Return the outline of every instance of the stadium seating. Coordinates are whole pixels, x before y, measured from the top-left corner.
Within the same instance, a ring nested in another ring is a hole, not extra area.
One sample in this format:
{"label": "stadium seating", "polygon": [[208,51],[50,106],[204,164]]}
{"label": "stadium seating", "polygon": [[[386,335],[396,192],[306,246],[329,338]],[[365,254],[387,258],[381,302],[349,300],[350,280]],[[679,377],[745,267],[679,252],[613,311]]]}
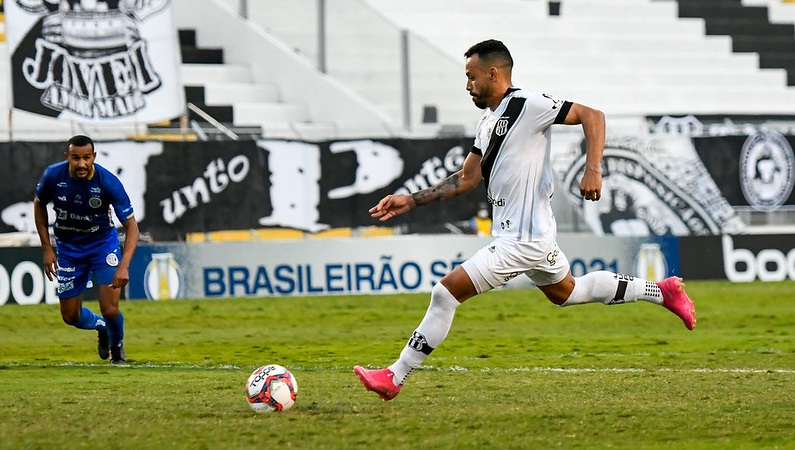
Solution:
{"label": "stadium seating", "polygon": [[795,25],[791,23],[772,23],[767,6],[759,5],[745,5],[739,0],[679,0],[679,17],[700,17],[704,19],[707,35],[728,35],[732,37],[732,47],[735,52],[755,52],[759,54],[761,68],[785,68],[788,73],[788,84],[795,87]]}
{"label": "stadium seating", "polygon": [[[199,47],[219,47],[224,49],[224,65],[183,64],[184,82],[195,82],[205,87],[207,105],[216,105],[217,100],[233,107],[235,124],[253,124],[262,126],[264,137],[314,140],[363,136],[392,136],[397,128],[386,115],[349,88],[320,71],[305,55],[299,53],[264,28],[251,21],[246,21],[237,15],[234,1],[210,0],[177,0],[176,4],[177,24],[181,29],[195,29]],[[259,99],[246,93],[249,89],[259,89],[259,95],[270,95],[276,102]],[[236,89],[247,98],[226,98],[226,92]],[[234,79],[223,75],[227,65],[236,67]],[[304,17],[296,13],[293,25],[300,24]],[[280,5],[290,11],[291,2]],[[256,10],[265,10],[257,1]]]}
{"label": "stadium seating", "polygon": [[[790,115],[795,101],[795,43],[792,39],[795,5],[775,0],[742,0],[744,20],[756,17],[754,25],[736,26],[714,15],[739,4],[741,0],[562,0],[558,3],[538,0],[326,0],[325,40],[319,39],[317,0],[260,0],[248,3],[247,20],[237,17],[239,0],[179,0],[175,2],[181,37],[194,45],[184,47],[181,73],[191,101],[221,122],[262,131],[265,137],[318,140],[354,136],[427,135],[447,131],[472,133],[478,114],[464,91],[463,50],[478,40],[494,37],[504,40],[515,56],[515,84],[597,107],[608,113],[610,125],[626,124],[630,131],[641,131],[644,116],[677,115]],[[140,125],[93,128],[15,111],[11,116],[15,139],[43,139],[42,133],[60,139],[76,130],[100,137],[140,134]],[[0,43],[0,80],[8,85],[9,67],[6,43]],[[0,111],[9,112],[9,91],[1,90]],[[8,120],[0,120],[0,135],[8,137]],[[751,35],[757,25],[764,32],[762,37]],[[410,75],[407,86],[402,78],[404,71]],[[403,60],[402,48],[408,48],[408,59]]]}
{"label": "stadium seating", "polygon": [[[628,0],[562,0],[558,16],[550,16],[545,9],[548,2],[520,0],[505,0],[477,3],[452,0],[413,0],[398,2],[387,0],[366,0],[369,4],[458,61],[458,74],[463,63],[462,53],[471,44],[483,38],[492,37],[502,39],[512,50],[515,61],[514,80],[516,84],[598,107],[614,118],[642,115],[685,114],[791,114],[795,90],[787,86],[787,75],[783,69],[760,69],[757,53],[733,53],[731,37],[707,35],[703,18],[678,18],[679,5],[676,1]],[[464,111],[456,111],[454,106],[439,105],[441,113],[462,121],[465,116]],[[425,61],[446,72],[449,65]],[[423,81],[412,80],[413,87]],[[464,82],[459,74],[459,86]]]}

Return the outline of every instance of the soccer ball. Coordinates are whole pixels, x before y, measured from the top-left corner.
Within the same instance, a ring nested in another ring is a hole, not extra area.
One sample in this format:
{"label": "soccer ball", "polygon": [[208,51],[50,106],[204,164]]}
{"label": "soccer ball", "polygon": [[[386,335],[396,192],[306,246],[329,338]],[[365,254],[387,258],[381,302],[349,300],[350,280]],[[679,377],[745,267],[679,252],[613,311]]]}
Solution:
{"label": "soccer ball", "polygon": [[257,412],[275,412],[289,410],[295,402],[298,389],[297,381],[290,371],[279,365],[272,364],[256,368],[248,378],[245,389],[246,399],[253,410]]}

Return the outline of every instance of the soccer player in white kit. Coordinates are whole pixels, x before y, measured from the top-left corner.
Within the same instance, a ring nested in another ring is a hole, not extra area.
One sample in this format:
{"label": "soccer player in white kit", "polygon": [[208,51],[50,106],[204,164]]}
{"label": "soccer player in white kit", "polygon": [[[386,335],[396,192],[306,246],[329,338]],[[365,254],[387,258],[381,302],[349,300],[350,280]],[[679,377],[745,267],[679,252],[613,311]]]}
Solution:
{"label": "soccer player in white kit", "polygon": [[405,380],[447,336],[457,307],[469,298],[503,285],[516,276],[525,275],[556,305],[563,306],[599,302],[610,305],[643,300],[663,306],[682,319],[687,328],[692,330],[696,322],[694,305],[686,294],[680,277],[671,277],[658,283],[607,271],[596,271],[574,278],[570,270],[569,262],[556,243],[556,224],[551,205],[554,184],[550,153],[550,128],[552,124],[582,125],[586,143],[586,169],[580,185],[580,193],[587,200],[600,200],[602,180],[600,170],[605,138],[605,122],[603,113],[583,105],[513,87],[511,80],[513,61],[509,51],[501,41],[487,40],[474,45],[466,53],[466,88],[476,106],[485,110],[478,124],[474,144],[461,169],[435,186],[411,194],[386,196],[370,210],[372,217],[385,221],[417,206],[445,200],[470,191],[482,180],[486,183],[488,199],[493,211],[492,242],[445,276],[432,288],[431,301],[424,317],[395,362],[387,368],[371,370],[356,365],[354,371],[366,388],[386,400],[391,400],[399,393]]}

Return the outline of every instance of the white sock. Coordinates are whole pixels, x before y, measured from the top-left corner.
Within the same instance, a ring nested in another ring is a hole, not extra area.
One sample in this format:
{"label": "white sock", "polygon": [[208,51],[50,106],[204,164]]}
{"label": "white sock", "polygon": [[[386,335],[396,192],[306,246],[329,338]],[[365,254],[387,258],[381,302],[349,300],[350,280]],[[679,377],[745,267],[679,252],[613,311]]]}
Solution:
{"label": "white sock", "polygon": [[460,304],[457,300],[440,282],[432,288],[431,301],[424,317],[401,353],[399,359],[388,368],[395,374],[393,381],[396,385],[401,385],[412,370],[420,366],[431,352],[443,342],[447,335],[451,326],[456,309]]}
{"label": "white sock", "polygon": [[613,304],[619,304],[641,300],[657,304],[663,304],[663,297],[658,285],[654,282],[638,278],[606,271],[598,271],[588,273],[580,277],[575,277],[575,286],[570,296],[561,306],[568,306],[587,303],[600,302],[608,305]]}

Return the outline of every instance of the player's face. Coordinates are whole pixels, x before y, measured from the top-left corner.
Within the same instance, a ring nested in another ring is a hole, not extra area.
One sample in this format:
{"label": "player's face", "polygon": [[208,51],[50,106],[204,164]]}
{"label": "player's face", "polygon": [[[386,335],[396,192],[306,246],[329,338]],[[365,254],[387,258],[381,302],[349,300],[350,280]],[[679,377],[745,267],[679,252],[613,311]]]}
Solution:
{"label": "player's face", "polygon": [[466,59],[466,71],[467,81],[466,88],[472,98],[472,100],[477,107],[481,109],[485,109],[489,105],[489,101],[493,93],[493,81],[489,72],[489,68],[481,62],[479,55],[476,54]]}
{"label": "player's face", "polygon": [[69,165],[69,172],[72,177],[79,180],[84,180],[88,178],[93,171],[93,164],[96,156],[92,146],[90,144],[83,146],[79,146],[70,145],[69,149],[66,154],[66,159]]}

